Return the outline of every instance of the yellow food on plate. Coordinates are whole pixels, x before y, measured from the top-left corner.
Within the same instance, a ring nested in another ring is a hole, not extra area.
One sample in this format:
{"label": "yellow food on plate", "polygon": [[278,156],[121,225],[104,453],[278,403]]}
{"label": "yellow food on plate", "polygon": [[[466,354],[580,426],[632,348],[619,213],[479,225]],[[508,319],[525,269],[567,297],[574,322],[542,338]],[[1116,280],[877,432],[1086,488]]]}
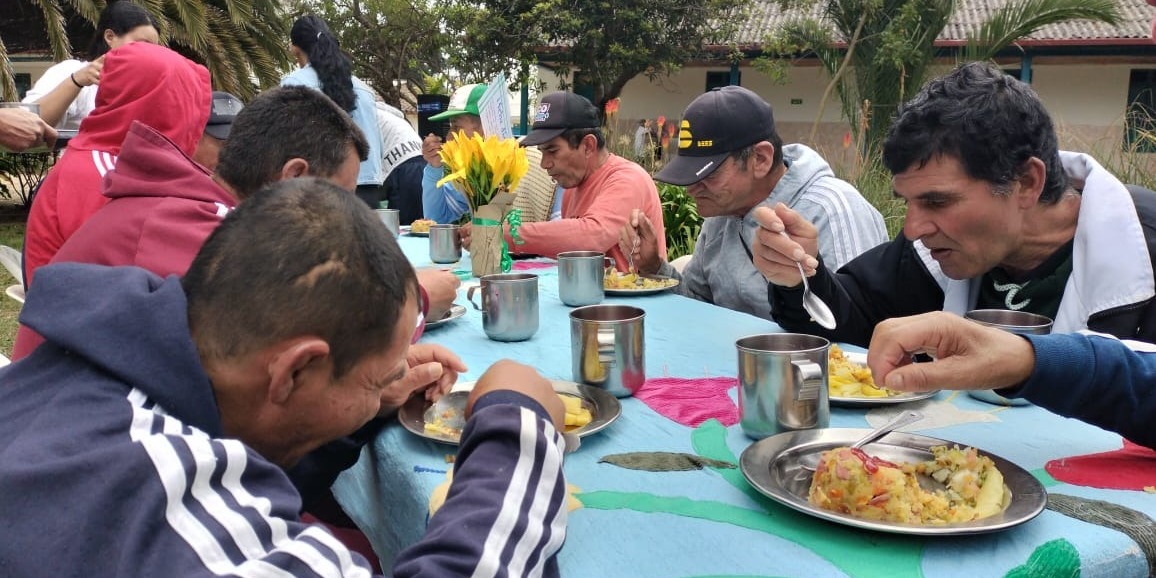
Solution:
{"label": "yellow food on plate", "polygon": [[427,219],[417,219],[412,222],[410,226],[410,233],[423,233],[428,234],[432,225],[436,224],[436,221]]}
{"label": "yellow food on plate", "polygon": [[[567,432],[575,430],[585,426],[593,420],[592,412],[584,406],[583,398],[567,394],[558,394],[565,408],[564,425]],[[460,438],[461,429],[447,425],[456,422],[461,422],[459,414],[462,410],[458,408],[449,408],[436,416],[434,420],[426,422],[423,427],[425,432],[429,434],[452,438]]]}
{"label": "yellow food on plate", "polygon": [[[934,459],[916,464],[896,464],[870,456],[860,450],[841,447],[824,452],[812,480],[807,501],[821,508],[870,520],[919,525],[939,525],[976,520],[997,514],[1003,509],[1005,492],[1003,477],[990,458],[981,455],[973,448],[938,446],[931,448]],[[920,486],[917,475],[925,475],[945,486],[942,490],[928,491]]]}
{"label": "yellow food on plate", "polygon": [[606,270],[604,281],[604,289],[633,290],[661,289],[673,286],[678,282],[672,279],[656,279],[633,273],[622,273],[612,268]]}
{"label": "yellow food on plate", "polygon": [[450,408],[442,412],[432,421],[427,421],[424,425],[424,431],[429,434],[452,438],[459,438],[461,434],[461,429],[447,425],[449,423],[453,423],[461,420],[455,420],[456,415],[460,410],[454,408]]}
{"label": "yellow food on plate", "polygon": [[584,407],[582,398],[566,394],[560,394],[559,396],[563,403],[565,410],[564,424],[566,432],[583,427],[588,424],[594,419],[589,409]]}
{"label": "yellow food on plate", "polygon": [[844,352],[838,345],[832,344],[829,351],[829,393],[830,397],[857,398],[884,398],[901,393],[876,386],[874,382],[869,368],[849,360]]}

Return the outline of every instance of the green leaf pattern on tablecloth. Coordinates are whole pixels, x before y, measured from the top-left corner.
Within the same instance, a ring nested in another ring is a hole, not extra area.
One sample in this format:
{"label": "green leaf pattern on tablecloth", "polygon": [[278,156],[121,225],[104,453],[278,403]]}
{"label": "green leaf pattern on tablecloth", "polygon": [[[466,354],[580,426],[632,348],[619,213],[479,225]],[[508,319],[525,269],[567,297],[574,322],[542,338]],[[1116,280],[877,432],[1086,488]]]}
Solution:
{"label": "green leaf pattern on tablecloth", "polygon": [[1064,539],[1056,539],[1048,542],[1036,548],[1026,563],[1013,569],[1006,574],[1004,578],[1037,578],[1041,577],[1054,578],[1074,578],[1080,575],[1080,560],[1078,552],[1074,545]]}

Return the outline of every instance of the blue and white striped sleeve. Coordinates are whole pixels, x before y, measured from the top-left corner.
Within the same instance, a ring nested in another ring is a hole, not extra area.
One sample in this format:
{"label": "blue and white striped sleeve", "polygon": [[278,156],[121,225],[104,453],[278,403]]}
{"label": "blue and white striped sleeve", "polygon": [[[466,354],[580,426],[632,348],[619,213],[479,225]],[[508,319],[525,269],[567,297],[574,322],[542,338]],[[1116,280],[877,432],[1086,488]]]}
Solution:
{"label": "blue and white striped sleeve", "polygon": [[422,190],[423,214],[425,218],[440,223],[452,223],[457,221],[461,216],[469,211],[469,206],[463,194],[455,188],[451,182],[439,187],[437,186],[437,182],[444,177],[445,169],[441,167],[434,167],[426,165],[423,171]]}
{"label": "blue and white striped sleeve", "polygon": [[463,433],[461,447],[455,465],[454,478],[445,503],[431,519],[424,538],[401,553],[394,567],[394,577],[424,576],[489,578],[559,577],[556,555],[564,541],[567,515],[565,483],[562,468],[564,442],[561,433],[555,430],[543,408],[529,397],[509,391],[494,391],[478,400],[473,415]]}

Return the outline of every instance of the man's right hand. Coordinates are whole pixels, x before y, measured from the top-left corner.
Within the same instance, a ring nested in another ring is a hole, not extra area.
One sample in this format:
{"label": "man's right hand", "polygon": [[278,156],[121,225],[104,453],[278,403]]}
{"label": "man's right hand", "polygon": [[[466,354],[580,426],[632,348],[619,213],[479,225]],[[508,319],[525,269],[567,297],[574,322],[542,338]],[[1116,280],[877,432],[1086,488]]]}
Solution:
{"label": "man's right hand", "polygon": [[23,108],[6,108],[0,110],[0,145],[14,152],[20,152],[41,143],[47,144],[50,149],[54,145],[57,135],[56,131],[37,115]]}
{"label": "man's right hand", "polygon": [[440,152],[443,142],[441,138],[431,132],[423,139],[422,148],[422,155],[425,161],[432,167],[439,168],[442,166],[442,160],[440,156]]}
{"label": "man's right hand", "polygon": [[[623,255],[632,255],[634,268],[639,274],[653,274],[657,273],[663,262],[658,253],[658,238],[652,223],[646,215],[639,209],[634,209],[627,224],[620,231],[618,246]],[[620,263],[620,269],[627,265],[624,263]]]}
{"label": "man's right hand", "polygon": [[[796,263],[801,263],[808,277],[814,275],[819,264],[815,257],[818,253],[817,229],[796,212],[779,203],[773,210],[766,207],[757,207],[752,215],[759,224],[751,246],[753,263],[769,282],[780,286],[792,287],[802,283]],[[782,231],[786,231],[788,236],[783,236]]]}
{"label": "man's right hand", "polygon": [[504,358],[493,364],[479,379],[470,394],[466,410],[467,419],[471,416],[475,402],[487,393],[500,390],[514,391],[530,397],[543,406],[550,416],[555,428],[562,432],[564,421],[565,410],[560,398],[549,382],[531,367]]}
{"label": "man's right hand", "polygon": [[416,271],[419,283],[425,290],[429,301],[427,315],[427,322],[440,320],[450,309],[457,295],[457,291],[461,284],[460,279],[450,271],[433,268],[423,268]]}

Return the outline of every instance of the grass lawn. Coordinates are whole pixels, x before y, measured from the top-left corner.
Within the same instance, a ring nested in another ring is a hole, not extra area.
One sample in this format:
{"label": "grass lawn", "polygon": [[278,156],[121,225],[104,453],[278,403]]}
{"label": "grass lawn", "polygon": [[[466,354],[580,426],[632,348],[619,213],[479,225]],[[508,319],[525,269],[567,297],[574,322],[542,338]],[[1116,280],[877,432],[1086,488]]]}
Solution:
{"label": "grass lawn", "polygon": [[[6,296],[0,296],[0,351],[6,356],[10,356],[17,326],[17,320],[21,304]],[[6,245],[18,249],[22,247],[25,225],[21,223],[0,224],[0,245]],[[0,289],[8,287],[16,282],[14,278],[4,268],[0,266]]]}

